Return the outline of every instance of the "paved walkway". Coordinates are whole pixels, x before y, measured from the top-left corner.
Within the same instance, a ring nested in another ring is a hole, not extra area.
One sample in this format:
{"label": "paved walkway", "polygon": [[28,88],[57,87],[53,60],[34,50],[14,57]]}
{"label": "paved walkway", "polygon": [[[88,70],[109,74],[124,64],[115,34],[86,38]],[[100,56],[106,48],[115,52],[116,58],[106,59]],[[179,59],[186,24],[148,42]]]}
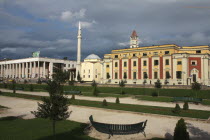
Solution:
{"label": "paved walkway", "polygon": [[[170,138],[174,131],[175,126],[179,118],[175,117],[170,117],[172,118],[162,116],[154,115],[143,115],[139,113],[135,113],[122,111],[103,109],[87,107],[75,106],[69,106],[69,110],[73,111],[69,119],[74,121],[86,123],[90,121],[88,119],[90,115],[93,115],[95,121],[104,122],[104,123],[127,124],[137,123],[138,122],[148,120],[148,122],[145,131],[148,139],[154,137],[165,137]],[[0,117],[11,116],[23,116],[23,118],[27,119],[35,117],[29,112],[37,109],[37,101],[27,99],[17,98],[12,97],[0,96],[0,105],[5,106],[10,108],[0,113]],[[204,122],[200,121],[187,120],[187,126],[192,140],[210,140],[210,130],[209,123]],[[145,139],[142,134],[132,134],[134,135],[116,136],[112,136],[110,140],[134,140]],[[95,138],[104,140],[108,139],[108,135],[100,133],[94,130],[90,134],[90,136]]]}
{"label": "paved walkway", "polygon": [[[175,103],[169,102],[157,102],[151,101],[139,100],[134,98],[128,97],[122,97],[124,98],[120,98],[120,103],[127,104],[133,104],[140,105],[153,106],[166,107],[170,107],[174,108],[175,107]],[[77,99],[93,101],[103,101],[105,98],[107,102],[115,102],[116,100],[116,98],[114,97],[96,97],[80,96],[76,95],[75,98]],[[189,107],[190,109],[201,110],[205,110],[210,111],[210,106],[200,105],[202,104],[197,105],[192,103],[189,103]],[[17,89],[16,93],[28,94],[33,95],[44,96],[48,96],[50,95],[46,92],[36,92],[22,91],[18,91]],[[2,89],[0,89],[1,91],[6,92],[12,92],[12,90]],[[183,103],[179,103],[180,107],[184,106],[183,105]],[[71,98],[71,95],[68,95],[68,98]]]}

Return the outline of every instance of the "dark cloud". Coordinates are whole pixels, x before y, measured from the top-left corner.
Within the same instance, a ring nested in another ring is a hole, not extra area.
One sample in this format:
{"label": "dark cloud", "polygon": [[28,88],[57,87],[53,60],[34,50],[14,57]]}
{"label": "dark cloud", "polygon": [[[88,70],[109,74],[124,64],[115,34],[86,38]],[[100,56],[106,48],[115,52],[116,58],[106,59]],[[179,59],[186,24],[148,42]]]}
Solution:
{"label": "dark cloud", "polygon": [[196,0],[187,1],[179,0],[131,0],[108,0],[104,1],[98,0],[87,0],[83,1],[73,0],[34,0],[2,0],[0,3],[0,59],[5,58],[20,58],[29,57],[33,51],[41,50],[41,56],[48,57],[62,58],[66,56],[71,59],[76,60],[77,33],[77,24],[79,20],[83,22],[83,28],[82,33],[83,37],[82,44],[82,57],[83,59],[88,55],[92,53],[98,54],[101,58],[105,54],[110,52],[114,49],[120,49],[129,47],[129,38],[132,31],[134,28],[136,30],[141,42],[140,46],[170,44],[176,44],[180,46],[206,45],[210,45],[210,31],[209,27],[210,23],[210,0],[204,0],[200,1]]}

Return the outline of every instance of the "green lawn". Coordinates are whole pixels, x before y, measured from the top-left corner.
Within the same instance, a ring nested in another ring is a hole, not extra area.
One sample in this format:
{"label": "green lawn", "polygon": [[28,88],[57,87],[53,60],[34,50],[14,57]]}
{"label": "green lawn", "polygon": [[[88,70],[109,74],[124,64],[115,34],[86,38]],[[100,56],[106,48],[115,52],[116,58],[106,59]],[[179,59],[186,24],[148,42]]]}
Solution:
{"label": "green lawn", "polygon": [[[0,139],[3,140],[53,140],[52,133],[52,125],[50,121],[45,119],[34,119],[26,120],[15,117],[7,117],[3,118],[0,118],[0,133],[1,131]],[[65,120],[67,121],[61,121],[56,124],[56,139],[59,140],[70,140],[68,139],[77,140],[94,140],[94,139],[85,135],[84,135],[83,131],[86,126],[86,124],[84,124],[76,122]]]}
{"label": "green lawn", "polygon": [[[97,97],[119,97],[119,98],[124,97],[129,97],[129,95],[116,94],[108,93],[99,93]],[[97,96],[94,96],[92,92],[83,92],[82,95],[85,96],[95,97]]]}
{"label": "green lawn", "polygon": [[[86,106],[93,107],[110,109],[119,110],[129,111],[138,112],[148,113],[155,114],[167,115],[174,116],[187,117],[204,119],[208,119],[208,118],[210,115],[210,111],[192,110],[182,110],[180,114],[174,114],[172,111],[173,108],[165,107],[146,106],[140,105],[122,104],[110,103],[109,102],[107,107],[102,106],[102,102],[96,101],[77,100],[70,100],[69,98],[69,103],[73,105]],[[17,97],[22,98],[39,100],[43,97],[40,96],[30,95],[21,94],[5,93],[5,92],[1,94],[4,96]]]}
{"label": "green lawn", "polygon": [[173,98],[171,97],[165,97],[161,96],[157,97],[149,96],[143,95],[145,96],[142,95],[138,95],[140,96],[136,96],[134,97],[140,100],[152,101],[163,102],[171,102]]}

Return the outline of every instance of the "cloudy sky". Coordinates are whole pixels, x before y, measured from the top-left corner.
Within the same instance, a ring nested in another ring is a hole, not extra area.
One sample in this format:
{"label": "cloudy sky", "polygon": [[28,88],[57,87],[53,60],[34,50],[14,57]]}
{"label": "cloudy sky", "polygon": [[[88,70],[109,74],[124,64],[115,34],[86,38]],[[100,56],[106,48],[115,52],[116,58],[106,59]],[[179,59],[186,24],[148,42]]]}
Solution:
{"label": "cloudy sky", "polygon": [[77,32],[78,21],[82,21],[82,34],[83,38],[82,43],[82,57],[84,58],[93,52],[101,57],[106,53],[110,53],[112,49],[129,48],[129,38],[133,30],[136,30],[140,40],[140,46],[168,44],[176,44],[180,46],[206,45],[210,45],[210,0],[0,0],[0,59],[7,58],[13,59],[30,57],[33,51],[41,51],[41,56],[45,57],[62,58],[66,56],[72,60],[76,60]]}

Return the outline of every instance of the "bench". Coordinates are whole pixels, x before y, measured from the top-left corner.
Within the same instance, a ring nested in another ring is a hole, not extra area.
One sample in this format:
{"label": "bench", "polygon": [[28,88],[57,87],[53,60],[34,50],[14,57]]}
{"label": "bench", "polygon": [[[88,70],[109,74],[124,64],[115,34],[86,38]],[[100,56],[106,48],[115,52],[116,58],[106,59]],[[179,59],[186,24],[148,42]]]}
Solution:
{"label": "bench", "polygon": [[142,133],[146,138],[146,135],[144,131],[145,128],[147,123],[147,119],[146,121],[134,124],[108,124],[104,123],[96,122],[93,120],[93,116],[91,115],[89,118],[90,121],[93,127],[98,131],[102,133],[109,134],[109,138],[114,135],[126,135],[131,134]]}
{"label": "bench", "polygon": [[81,91],[64,91],[65,94],[71,94],[82,95]]}
{"label": "bench", "polygon": [[173,100],[173,102],[179,101],[188,102],[201,103],[202,101],[202,99],[201,98],[187,97],[174,97]]}

